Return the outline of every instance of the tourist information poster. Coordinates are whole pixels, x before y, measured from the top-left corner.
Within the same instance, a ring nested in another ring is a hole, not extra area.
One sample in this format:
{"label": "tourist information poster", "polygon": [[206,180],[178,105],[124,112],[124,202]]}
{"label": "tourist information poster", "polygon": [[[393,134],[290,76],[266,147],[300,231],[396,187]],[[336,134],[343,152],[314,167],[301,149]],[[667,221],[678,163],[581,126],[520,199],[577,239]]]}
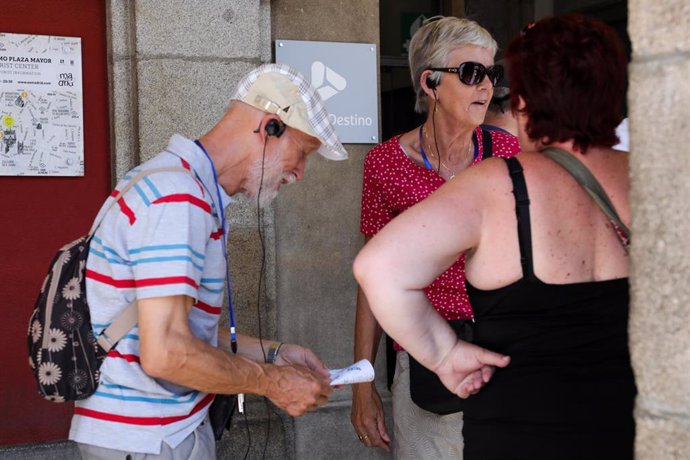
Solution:
{"label": "tourist information poster", "polygon": [[39,35],[0,33],[0,175],[9,176],[84,176],[83,108],[81,48],[81,38]]}

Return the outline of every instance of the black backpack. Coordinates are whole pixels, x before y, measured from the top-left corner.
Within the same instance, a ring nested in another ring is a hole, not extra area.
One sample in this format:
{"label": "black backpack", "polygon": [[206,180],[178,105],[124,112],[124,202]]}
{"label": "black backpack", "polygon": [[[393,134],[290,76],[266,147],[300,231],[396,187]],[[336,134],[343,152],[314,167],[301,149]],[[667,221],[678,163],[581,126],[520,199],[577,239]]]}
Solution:
{"label": "black backpack", "polygon": [[132,178],[118,194],[88,234],[61,248],[51,263],[29,321],[28,340],[29,360],[31,368],[38,385],[39,394],[49,401],[58,402],[81,400],[90,396],[96,391],[100,376],[99,369],[106,355],[137,322],[136,302],[131,303],[97,338],[93,332],[86,295],[85,274],[89,245],[103,218],[114,204],[144,176],[160,171],[180,171],[191,174],[189,170],[179,167],[167,167],[142,171]]}

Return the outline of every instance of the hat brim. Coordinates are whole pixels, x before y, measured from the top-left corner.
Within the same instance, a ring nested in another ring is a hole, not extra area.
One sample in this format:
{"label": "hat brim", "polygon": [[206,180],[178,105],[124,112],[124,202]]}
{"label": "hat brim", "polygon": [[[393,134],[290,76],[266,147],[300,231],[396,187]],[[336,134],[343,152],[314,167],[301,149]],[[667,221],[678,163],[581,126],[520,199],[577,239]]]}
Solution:
{"label": "hat brim", "polygon": [[325,145],[323,142],[317,152],[324,157],[330,160],[339,161],[346,160],[348,157],[348,153],[341,145],[339,150]]}

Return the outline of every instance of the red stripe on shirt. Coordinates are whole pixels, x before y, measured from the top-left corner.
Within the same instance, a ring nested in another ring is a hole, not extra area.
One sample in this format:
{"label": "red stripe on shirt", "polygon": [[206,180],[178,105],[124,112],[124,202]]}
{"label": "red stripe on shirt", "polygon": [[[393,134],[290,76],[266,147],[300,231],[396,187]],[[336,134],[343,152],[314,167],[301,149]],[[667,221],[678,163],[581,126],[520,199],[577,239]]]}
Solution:
{"label": "red stripe on shirt", "polygon": [[135,282],[131,279],[127,279],[117,280],[113,278],[94,271],[87,268],[86,273],[86,277],[93,280],[119,288],[131,288],[135,287]]}
{"label": "red stripe on shirt", "polygon": [[203,200],[199,198],[189,194],[174,194],[162,197],[154,201],[153,204],[170,203],[174,203],[187,202],[198,207],[211,214],[211,208],[209,204]]}
{"label": "red stripe on shirt", "polygon": [[201,310],[212,314],[219,315],[221,312],[221,307],[215,307],[207,304],[200,301],[199,301],[193,306]]}
{"label": "red stripe on shirt", "polygon": [[139,356],[131,354],[122,354],[119,352],[115,350],[110,350],[112,351],[108,352],[107,357],[123,359],[131,363],[140,363],[140,359]]}
{"label": "red stripe on shirt", "polygon": [[86,271],[86,277],[93,280],[119,288],[128,288],[141,287],[156,286],[168,284],[187,284],[195,288],[198,288],[197,283],[191,278],[184,276],[165,277],[157,278],[127,279],[115,279],[106,275],[101,274],[92,270],[88,269]]}
{"label": "red stripe on shirt", "polygon": [[[194,179],[199,187],[201,192],[202,196],[205,196],[205,192],[203,186],[203,185],[195,176]],[[184,159],[180,159],[182,166],[186,169],[190,171],[191,171],[191,167],[189,163],[185,160]]]}
{"label": "red stripe on shirt", "polygon": [[218,229],[217,231],[211,233],[210,236],[211,239],[216,240],[221,239],[219,238],[223,235],[223,231],[222,229]]}
{"label": "red stripe on shirt", "polygon": [[81,407],[75,407],[74,414],[104,420],[135,425],[145,425],[149,426],[156,425],[168,425],[185,419],[190,417],[201,410],[212,402],[216,395],[209,394],[198,403],[194,407],[187,415],[162,417],[145,417],[127,416],[119,415],[88,409]]}
{"label": "red stripe on shirt", "polygon": [[[117,203],[120,208],[121,212],[127,216],[129,221],[130,225],[134,224],[136,220],[136,217],[133,211],[129,207],[124,200],[124,198],[120,198]],[[114,198],[118,196],[119,191],[114,189],[110,196]]]}
{"label": "red stripe on shirt", "polygon": [[149,278],[143,279],[139,279],[135,280],[136,287],[140,287],[155,286],[169,284],[187,284],[195,288],[199,288],[197,284],[193,279],[185,276],[177,276],[175,277]]}

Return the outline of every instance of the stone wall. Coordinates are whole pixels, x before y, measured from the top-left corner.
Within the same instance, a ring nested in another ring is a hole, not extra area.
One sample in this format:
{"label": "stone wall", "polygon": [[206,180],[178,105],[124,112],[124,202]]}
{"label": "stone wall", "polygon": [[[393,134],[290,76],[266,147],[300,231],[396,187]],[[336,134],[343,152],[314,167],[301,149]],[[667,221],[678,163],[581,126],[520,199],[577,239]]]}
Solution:
{"label": "stone wall", "polygon": [[690,233],[688,217],[690,213],[690,174],[690,127],[687,122],[690,117],[690,4],[684,0],[630,0],[628,29],[633,48],[628,97],[631,135],[632,203],[633,208],[632,293],[630,336],[632,359],[639,393],[636,405],[637,436],[636,441],[636,459],[690,459],[690,301]]}
{"label": "stone wall", "polygon": [[[278,337],[282,340],[303,344],[312,348],[332,368],[344,367],[352,363],[356,285],[351,270],[352,261],[364,242],[359,230],[359,211],[363,157],[372,145],[349,145],[345,145],[351,157],[345,162],[332,162],[319,157],[309,160],[304,181],[282,190],[275,204],[276,259]],[[379,2],[374,0],[327,2],[316,0],[273,0],[272,5],[272,39],[279,39],[367,43],[379,44]],[[351,459],[386,458],[381,452],[365,448],[358,440],[350,422],[351,393],[349,387],[334,392],[328,405],[313,413],[294,419],[296,459]],[[385,359],[377,361],[378,381],[390,415],[390,399],[385,387]]]}

